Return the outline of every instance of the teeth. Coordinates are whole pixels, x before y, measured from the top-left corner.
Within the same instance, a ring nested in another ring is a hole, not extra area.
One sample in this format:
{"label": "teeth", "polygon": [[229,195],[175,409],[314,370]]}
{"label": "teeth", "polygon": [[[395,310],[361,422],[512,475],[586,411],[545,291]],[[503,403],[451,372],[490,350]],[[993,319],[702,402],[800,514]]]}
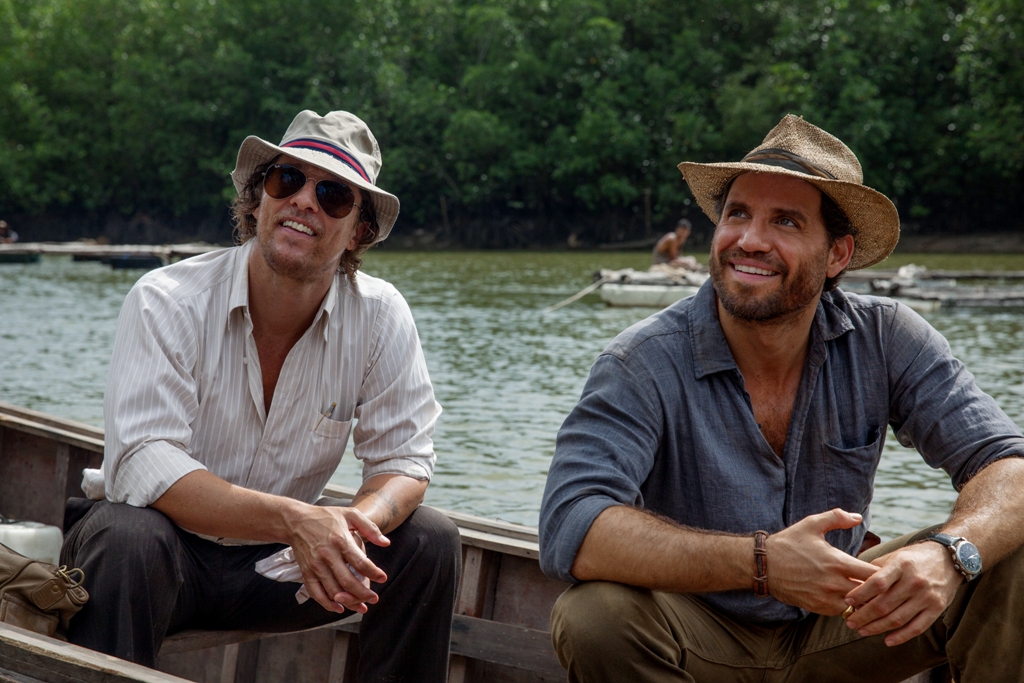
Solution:
{"label": "teeth", "polygon": [[300,223],[293,221],[289,220],[283,222],[282,225],[293,229],[308,235],[313,236],[314,234],[312,230],[306,226]]}
{"label": "teeth", "polygon": [[776,274],[772,271],[761,269],[749,266],[734,264],[734,268],[740,272],[768,276]]}

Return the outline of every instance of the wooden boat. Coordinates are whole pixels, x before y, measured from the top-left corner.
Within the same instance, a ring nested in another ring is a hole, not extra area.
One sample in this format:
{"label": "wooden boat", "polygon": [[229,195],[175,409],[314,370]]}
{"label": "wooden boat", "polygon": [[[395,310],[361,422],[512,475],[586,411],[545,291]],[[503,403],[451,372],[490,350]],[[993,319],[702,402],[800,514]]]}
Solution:
{"label": "wooden boat", "polygon": [[[243,631],[223,632],[192,631],[174,634],[165,641],[157,663],[158,672],[0,624],[0,682],[137,681],[160,683],[183,680],[223,683],[276,683],[280,682],[341,683],[352,679],[359,626],[358,616],[302,633],[276,634]],[[463,571],[452,636],[452,660],[449,682],[496,681],[511,683],[539,683],[566,679],[551,646],[549,627],[550,608],[567,584],[549,579],[540,572],[536,529],[449,511],[442,511],[459,526],[463,547]],[[82,468],[99,466],[103,451],[103,430],[0,402],[0,511],[7,516],[61,526],[65,499],[83,495],[80,486]],[[340,498],[352,498],[354,490],[328,485],[324,494]]]}
{"label": "wooden boat", "polygon": [[696,293],[699,287],[683,285],[654,285],[609,283],[602,286],[599,291],[600,298],[610,306],[623,307],[650,307],[663,308]]}
{"label": "wooden boat", "polygon": [[630,307],[650,307],[663,308],[696,293],[708,276],[706,272],[660,265],[653,266],[647,271],[637,271],[631,268],[619,270],[603,269],[595,274],[595,281],[600,282],[599,295],[609,306]]}
{"label": "wooden boat", "polygon": [[[1008,284],[1024,279],[1024,271],[932,271],[912,264],[895,271],[855,271],[844,276],[843,287],[848,291],[890,297],[919,312],[926,313],[955,307],[1016,308],[1024,307],[1024,286]],[[613,306],[665,307],[694,294],[708,276],[706,272],[663,266],[654,266],[648,271],[602,269],[595,276],[595,285],[600,282],[598,292],[603,301]],[[981,280],[989,284],[964,284],[963,280]]]}
{"label": "wooden boat", "polygon": [[[189,683],[342,683],[353,679],[359,625],[358,616],[315,629],[291,634],[270,634],[248,631],[188,631],[172,635],[165,642],[154,670],[0,623],[0,683]],[[537,529],[443,510],[459,526],[463,547],[463,573],[453,626],[450,682],[551,683],[567,678],[552,649],[548,624],[552,603],[568,585],[545,577],[538,568]],[[61,526],[65,499],[83,495],[80,486],[82,468],[99,466],[103,455],[103,433],[100,429],[0,402],[0,511],[6,515]],[[355,490],[328,485],[324,494],[350,499]],[[936,669],[937,678],[925,672],[904,683],[926,683],[946,680]]]}
{"label": "wooden boat", "polygon": [[[844,280],[844,288],[851,291],[890,297],[920,312],[931,312],[952,307],[1024,307],[1024,286],[1010,284],[1024,278],[1024,273],[1013,271],[931,271],[924,267],[912,264],[900,267],[897,271],[857,271],[847,274],[848,280]],[[987,284],[965,284],[964,280],[973,281],[982,281]]]}

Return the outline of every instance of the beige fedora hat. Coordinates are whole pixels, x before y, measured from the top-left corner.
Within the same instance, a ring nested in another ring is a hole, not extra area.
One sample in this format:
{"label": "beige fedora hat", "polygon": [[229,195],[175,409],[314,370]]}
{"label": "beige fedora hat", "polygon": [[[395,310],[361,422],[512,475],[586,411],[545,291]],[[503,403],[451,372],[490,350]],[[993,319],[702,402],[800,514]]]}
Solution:
{"label": "beige fedora hat", "polygon": [[684,162],[678,165],[701,209],[717,224],[720,218],[714,201],[733,178],[745,172],[782,174],[799,178],[815,186],[829,197],[842,209],[857,231],[854,253],[848,269],[853,270],[868,267],[887,258],[898,242],[900,231],[898,212],[892,202],[884,195],[864,185],[862,167],[853,152],[836,137],[790,113],[769,132],[762,143],[738,162],[713,163],[707,164]]}
{"label": "beige fedora hat", "polygon": [[286,131],[279,146],[272,144],[256,136],[246,137],[239,150],[235,169],[230,173],[236,190],[240,192],[256,167],[282,154],[287,154],[335,175],[365,192],[370,193],[380,229],[375,243],[384,240],[390,232],[399,214],[400,204],[397,197],[377,187],[376,182],[382,163],[378,143],[365,123],[353,114],[343,111],[333,111],[321,116],[310,110],[304,110],[297,115]]}

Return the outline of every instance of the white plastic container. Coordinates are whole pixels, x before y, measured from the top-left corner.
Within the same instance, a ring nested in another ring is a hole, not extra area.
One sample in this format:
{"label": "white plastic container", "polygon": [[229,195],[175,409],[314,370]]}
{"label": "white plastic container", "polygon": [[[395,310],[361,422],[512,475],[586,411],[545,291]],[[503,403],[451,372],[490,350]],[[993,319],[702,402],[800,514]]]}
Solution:
{"label": "white plastic container", "polygon": [[63,539],[62,531],[57,527],[30,521],[10,521],[0,517],[0,543],[29,558],[58,565],[60,551]]}

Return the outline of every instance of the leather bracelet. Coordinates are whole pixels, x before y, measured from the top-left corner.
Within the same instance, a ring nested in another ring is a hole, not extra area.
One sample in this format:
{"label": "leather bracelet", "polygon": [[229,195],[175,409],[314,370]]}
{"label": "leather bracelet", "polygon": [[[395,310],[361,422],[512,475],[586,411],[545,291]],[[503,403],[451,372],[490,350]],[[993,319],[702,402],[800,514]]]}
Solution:
{"label": "leather bracelet", "polygon": [[755,532],[754,539],[755,544],[754,551],[755,566],[756,572],[754,579],[754,590],[755,596],[762,598],[769,597],[767,569],[767,551],[765,546],[766,540],[769,535],[767,531],[759,530]]}

